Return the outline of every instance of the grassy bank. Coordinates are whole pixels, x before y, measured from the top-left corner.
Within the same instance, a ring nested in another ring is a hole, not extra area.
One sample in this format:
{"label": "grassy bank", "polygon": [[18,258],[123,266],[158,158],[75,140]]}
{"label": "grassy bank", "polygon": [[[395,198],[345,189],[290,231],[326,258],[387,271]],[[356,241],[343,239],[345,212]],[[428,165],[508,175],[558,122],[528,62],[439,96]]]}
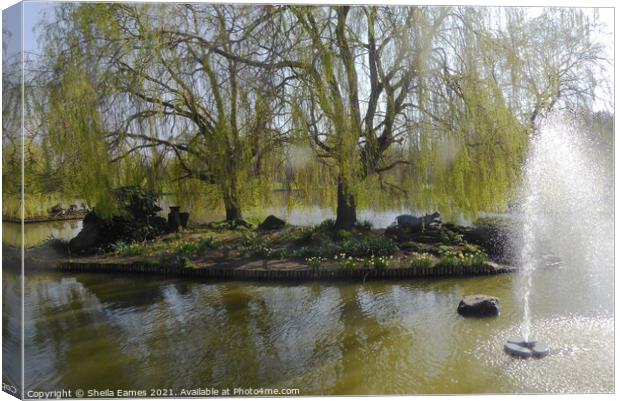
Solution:
{"label": "grassy bank", "polygon": [[143,272],[171,271],[188,273],[192,270],[213,269],[243,271],[286,271],[337,272],[341,275],[357,276],[356,271],[381,276],[397,275],[402,271],[404,276],[431,275],[435,272],[446,274],[453,272],[461,275],[485,274],[508,271],[507,267],[493,263],[481,247],[467,242],[456,232],[445,228],[430,230],[410,236],[392,235],[384,230],[373,229],[369,223],[360,224],[354,231],[338,231],[333,229],[333,222],[329,220],[313,227],[286,226],[277,230],[263,230],[241,227],[232,229],[226,225],[199,226],[177,233],[165,235],[155,240],[141,243],[116,243],[111,252],[93,256],[66,260],[63,265],[78,267],[99,266],[103,269],[112,266],[132,266]]}

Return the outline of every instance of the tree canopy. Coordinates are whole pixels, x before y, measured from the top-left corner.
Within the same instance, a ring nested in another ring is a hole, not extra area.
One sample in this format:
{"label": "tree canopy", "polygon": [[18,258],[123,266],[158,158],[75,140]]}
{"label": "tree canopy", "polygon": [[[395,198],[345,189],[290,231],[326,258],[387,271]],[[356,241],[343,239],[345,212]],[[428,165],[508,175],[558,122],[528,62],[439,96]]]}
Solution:
{"label": "tree canopy", "polygon": [[224,208],[226,220],[240,219],[244,208],[257,203],[268,204],[273,189],[295,190],[312,197],[319,193],[336,208],[337,227],[351,229],[357,220],[356,209],[380,202],[379,198],[397,199],[415,210],[456,209],[462,212],[505,210],[518,179],[529,135],[546,113],[556,109],[591,109],[606,61],[596,37],[597,13],[575,8],[544,9],[535,17],[522,8],[386,6],[328,6],[100,3],[66,3],[57,5],[54,20],[43,30],[44,53],[36,62],[32,95],[35,100],[31,145],[43,154],[40,180],[53,183],[104,211],[113,201],[110,195],[115,187],[128,185],[205,194]]}

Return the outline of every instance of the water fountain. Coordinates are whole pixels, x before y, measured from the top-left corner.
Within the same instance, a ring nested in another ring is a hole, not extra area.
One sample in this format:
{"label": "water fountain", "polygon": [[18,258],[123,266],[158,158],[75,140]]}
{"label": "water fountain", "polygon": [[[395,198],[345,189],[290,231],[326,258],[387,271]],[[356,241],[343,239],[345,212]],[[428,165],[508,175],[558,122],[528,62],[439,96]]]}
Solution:
{"label": "water fountain", "polygon": [[[549,256],[555,260],[571,260],[573,265],[582,266],[586,269],[600,262],[597,258],[606,253],[599,251],[599,238],[613,238],[613,230],[609,231],[611,197],[609,189],[612,185],[600,162],[594,158],[597,154],[596,141],[574,122],[569,122],[562,116],[556,115],[547,119],[532,137],[523,171],[523,181],[520,199],[518,225],[515,235],[516,257],[520,259],[521,272],[518,282],[523,309],[523,319],[520,336],[507,340],[504,346],[506,352],[517,357],[542,357],[549,353],[548,346],[532,338],[532,315],[530,301],[535,271],[539,268],[549,266]],[[587,271],[575,271],[575,278],[580,279],[587,277]]]}

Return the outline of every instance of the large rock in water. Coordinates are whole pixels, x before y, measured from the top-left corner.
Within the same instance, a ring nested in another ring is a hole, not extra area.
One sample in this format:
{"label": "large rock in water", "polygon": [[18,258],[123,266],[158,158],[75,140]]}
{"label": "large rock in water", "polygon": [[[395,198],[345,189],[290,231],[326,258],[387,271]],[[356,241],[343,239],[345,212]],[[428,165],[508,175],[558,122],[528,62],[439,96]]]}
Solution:
{"label": "large rock in water", "polygon": [[259,226],[259,229],[266,230],[271,230],[280,229],[284,227],[286,223],[285,221],[273,215],[269,215]]}
{"label": "large rock in water", "polygon": [[491,296],[478,294],[478,295],[465,296],[460,302],[457,309],[457,312],[464,317],[489,317],[496,316],[500,313],[499,300],[496,298]]}

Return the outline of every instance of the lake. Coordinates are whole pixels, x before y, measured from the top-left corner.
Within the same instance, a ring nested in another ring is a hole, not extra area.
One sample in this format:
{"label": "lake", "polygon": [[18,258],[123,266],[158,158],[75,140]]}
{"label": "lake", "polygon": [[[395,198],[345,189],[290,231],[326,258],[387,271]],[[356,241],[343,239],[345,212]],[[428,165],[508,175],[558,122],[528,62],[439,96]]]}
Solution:
{"label": "lake", "polygon": [[[552,353],[544,359],[517,360],[504,353],[502,346],[507,338],[518,334],[522,315],[516,274],[485,277],[402,281],[275,284],[207,281],[133,275],[61,274],[43,270],[29,271],[26,263],[25,306],[26,390],[41,391],[63,388],[130,390],[165,388],[177,395],[182,389],[209,388],[295,388],[302,395],[331,394],[401,394],[613,392],[614,359],[613,267],[600,265],[585,277],[577,277],[569,264],[536,270],[531,300],[534,336],[548,343]],[[482,293],[500,298],[501,316],[489,319],[465,319],[455,312],[461,296]],[[19,313],[15,264],[5,243],[3,281],[4,298],[3,327],[18,328],[11,319]],[[41,247],[31,246],[26,257],[47,255]],[[5,330],[4,344],[18,343],[19,338]],[[17,374],[14,366],[5,366],[5,377]],[[67,230],[50,225],[57,235],[67,235]]]}

